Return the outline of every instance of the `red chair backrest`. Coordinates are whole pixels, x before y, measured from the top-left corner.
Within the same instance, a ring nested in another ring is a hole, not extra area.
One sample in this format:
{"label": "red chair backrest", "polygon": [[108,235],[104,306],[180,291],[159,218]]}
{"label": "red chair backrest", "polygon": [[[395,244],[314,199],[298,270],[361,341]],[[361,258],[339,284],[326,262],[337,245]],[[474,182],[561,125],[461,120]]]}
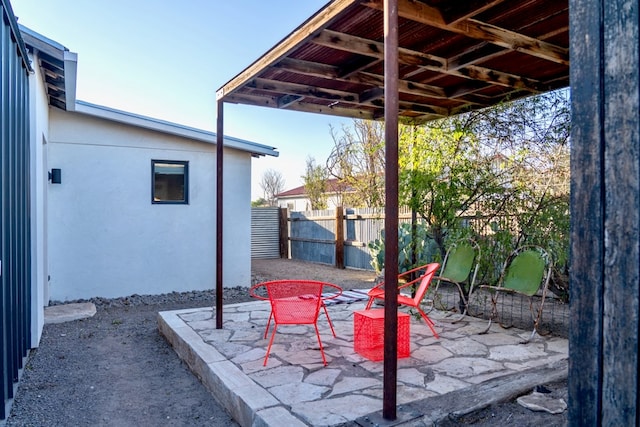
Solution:
{"label": "red chair backrest", "polygon": [[416,290],[415,296],[413,300],[415,304],[419,304],[423,298],[427,291],[430,284],[438,269],[440,265],[439,263],[430,263],[425,266],[425,270],[423,274],[419,279],[419,286]]}
{"label": "red chair backrest", "polygon": [[321,297],[323,286],[323,282],[298,280],[282,280],[263,283],[267,290],[271,304],[274,318],[277,324],[313,324],[317,320],[321,304]]}

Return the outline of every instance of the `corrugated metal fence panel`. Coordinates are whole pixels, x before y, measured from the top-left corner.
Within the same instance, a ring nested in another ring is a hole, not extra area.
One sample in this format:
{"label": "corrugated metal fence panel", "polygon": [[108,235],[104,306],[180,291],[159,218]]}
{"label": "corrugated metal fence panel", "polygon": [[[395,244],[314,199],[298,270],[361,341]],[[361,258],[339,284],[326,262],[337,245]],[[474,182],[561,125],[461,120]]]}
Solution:
{"label": "corrugated metal fence panel", "polygon": [[331,265],[335,265],[335,210],[315,210],[317,211],[295,212],[291,212],[289,217],[291,258],[301,260]]}
{"label": "corrugated metal fence panel", "polygon": [[251,257],[258,259],[265,259],[280,258],[280,253],[279,240],[280,236],[279,223],[279,215],[280,209],[277,207],[271,207],[267,208],[252,208],[251,213]]}
{"label": "corrugated metal fence panel", "polygon": [[6,419],[7,402],[13,398],[14,387],[31,341],[30,332],[31,328],[30,237],[30,226],[29,219],[30,205],[28,196],[29,182],[29,119],[27,58],[19,37],[16,22],[7,0],[1,0],[2,25],[0,29],[0,189],[0,258],[2,265],[0,280],[0,398],[0,419]]}

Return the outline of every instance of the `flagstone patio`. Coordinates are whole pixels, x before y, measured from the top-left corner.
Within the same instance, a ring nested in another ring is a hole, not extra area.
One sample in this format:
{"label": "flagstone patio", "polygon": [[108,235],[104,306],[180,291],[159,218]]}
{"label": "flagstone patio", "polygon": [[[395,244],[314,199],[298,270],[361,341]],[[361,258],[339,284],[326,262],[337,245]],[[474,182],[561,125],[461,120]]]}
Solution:
{"label": "flagstone patio", "polygon": [[[328,363],[324,367],[313,326],[279,326],[267,365],[263,366],[268,340],[263,338],[271,307],[267,301],[224,305],[224,329],[215,330],[215,315],[210,307],[158,313],[159,329],[178,354],[236,420],[242,426],[298,426],[363,425],[384,423],[381,417],[383,386],[383,362],[370,361],[354,351],[354,311],[364,309],[364,301],[330,305],[328,309],[338,337],[332,337],[325,315],[321,313],[318,323]],[[476,409],[505,396],[525,391],[538,384],[566,378],[568,343],[566,339],[554,337],[537,337],[527,345],[520,344],[531,333],[516,329],[503,329],[495,324],[487,334],[480,334],[487,326],[486,321],[469,317],[455,323],[445,312],[432,311],[431,315],[441,339],[436,339],[424,322],[412,316],[410,325],[411,347],[410,357],[398,359],[397,386],[398,419],[394,425],[425,417],[434,420],[450,413]]]}

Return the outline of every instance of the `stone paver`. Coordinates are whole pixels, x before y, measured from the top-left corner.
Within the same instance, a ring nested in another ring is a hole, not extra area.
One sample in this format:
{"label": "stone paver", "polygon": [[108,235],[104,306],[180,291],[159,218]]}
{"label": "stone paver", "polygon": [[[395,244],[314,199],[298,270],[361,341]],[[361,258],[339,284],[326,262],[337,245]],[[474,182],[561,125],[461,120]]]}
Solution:
{"label": "stone paver", "polygon": [[[266,368],[263,364],[269,337],[264,339],[265,326],[270,312],[269,302],[264,301],[224,306],[224,330],[215,330],[214,313],[210,307],[159,313],[158,321],[160,330],[180,356],[241,425],[265,426],[297,425],[326,426],[352,423],[357,419],[382,410],[383,380],[383,362],[371,362],[353,350],[353,312],[364,308],[364,302],[328,306],[337,336],[333,338],[323,313],[318,322],[328,366],[323,365],[313,326],[279,326]],[[519,344],[528,333],[514,328],[507,330],[494,326],[485,335],[477,335],[486,329],[486,321],[467,317],[455,323],[446,313],[433,311],[430,315],[441,338],[436,340],[423,321],[411,317],[411,355],[407,358],[398,359],[397,402],[402,405],[463,391],[489,380],[547,365],[566,359],[568,350],[567,340],[555,337],[536,337],[528,344]]]}
{"label": "stone paver", "polygon": [[94,304],[90,302],[84,303],[74,303],[64,304],[46,307],[44,309],[44,323],[49,324],[62,323],[70,321],[88,318],[94,316],[96,313],[96,308]]}

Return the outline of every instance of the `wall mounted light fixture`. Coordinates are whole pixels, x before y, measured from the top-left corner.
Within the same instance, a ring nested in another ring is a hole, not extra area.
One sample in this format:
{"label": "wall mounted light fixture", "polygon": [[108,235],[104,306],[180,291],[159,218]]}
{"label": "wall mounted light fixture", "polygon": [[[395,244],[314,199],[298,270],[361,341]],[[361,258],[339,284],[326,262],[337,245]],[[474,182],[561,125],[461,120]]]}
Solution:
{"label": "wall mounted light fixture", "polygon": [[61,182],[61,169],[55,168],[48,173],[48,178],[51,182],[53,184],[60,184]]}

